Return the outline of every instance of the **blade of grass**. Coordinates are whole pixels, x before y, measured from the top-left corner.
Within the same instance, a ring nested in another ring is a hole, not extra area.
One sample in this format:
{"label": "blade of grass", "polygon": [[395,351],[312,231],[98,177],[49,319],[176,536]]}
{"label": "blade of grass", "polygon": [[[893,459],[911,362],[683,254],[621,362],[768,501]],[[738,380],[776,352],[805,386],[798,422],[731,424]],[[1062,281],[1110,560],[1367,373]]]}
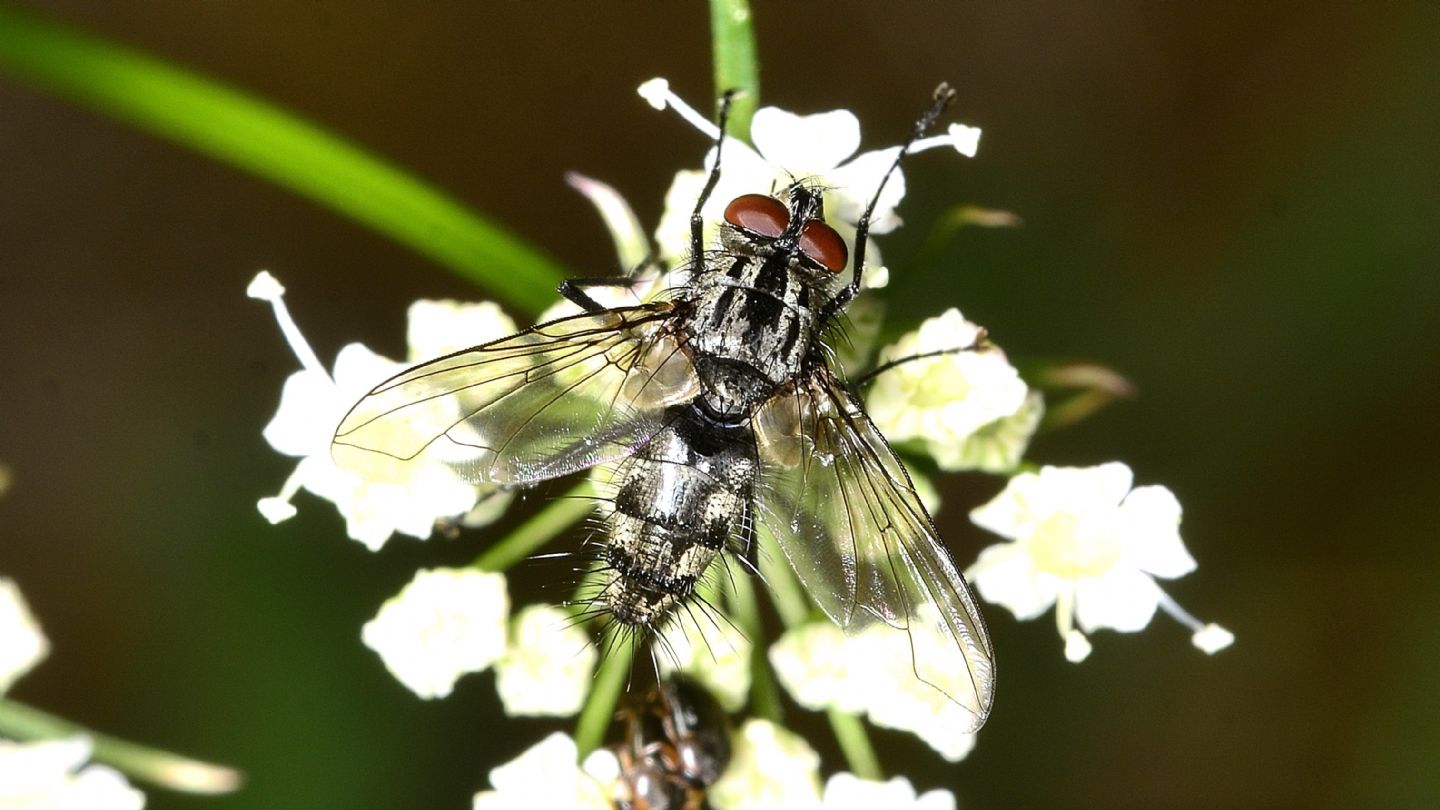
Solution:
{"label": "blade of grass", "polygon": [[732,103],[728,130],[730,135],[745,141],[749,141],[750,123],[759,101],[759,73],[752,15],[748,0],[710,0],[710,9],[715,88],[717,97],[729,89],[742,91]]}
{"label": "blade of grass", "polygon": [[0,69],[30,84],[274,182],[373,229],[421,253],[533,316],[554,301],[553,288],[565,274],[554,260],[422,180],[298,116],[234,88],[140,52],[0,4]]}

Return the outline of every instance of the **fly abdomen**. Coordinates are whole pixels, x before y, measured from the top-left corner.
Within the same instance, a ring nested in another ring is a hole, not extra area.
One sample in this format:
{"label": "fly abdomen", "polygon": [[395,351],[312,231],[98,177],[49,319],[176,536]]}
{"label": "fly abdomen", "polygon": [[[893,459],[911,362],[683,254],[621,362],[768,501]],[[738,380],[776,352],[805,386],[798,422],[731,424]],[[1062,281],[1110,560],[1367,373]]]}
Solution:
{"label": "fly abdomen", "polygon": [[714,426],[689,406],[681,407],[669,426],[616,469],[612,481],[615,488],[605,557],[609,577],[598,599],[619,622],[634,626],[656,627],[690,595],[713,561],[732,542],[749,502],[754,463],[748,432]]}

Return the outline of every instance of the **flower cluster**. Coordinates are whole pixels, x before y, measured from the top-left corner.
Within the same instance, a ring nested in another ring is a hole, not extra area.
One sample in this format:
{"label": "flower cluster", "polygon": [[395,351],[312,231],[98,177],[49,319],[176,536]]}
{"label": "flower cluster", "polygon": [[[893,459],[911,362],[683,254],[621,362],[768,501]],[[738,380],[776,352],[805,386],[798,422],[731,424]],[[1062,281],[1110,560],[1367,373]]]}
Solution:
{"label": "flower cluster", "polygon": [[121,774],[108,767],[88,763],[92,753],[92,743],[85,736],[26,743],[0,740],[0,807],[31,808],[54,808],[58,810],[139,810],[145,806],[145,795],[131,786]]}
{"label": "flower cluster", "polygon": [[[836,773],[822,784],[819,775],[820,757],[802,737],[770,721],[751,719],[735,732],[733,757],[723,776],[706,791],[707,806],[720,810],[866,810],[879,807],[901,810],[955,810],[956,798],[947,790],[932,790],[919,795],[909,781],[900,776],[884,782],[864,779],[847,772]],[[489,771],[490,788],[475,795],[473,810],[494,810],[542,807],[558,810],[611,810],[617,801],[629,801],[616,756],[604,748],[591,753],[577,766],[578,750],[573,739],[555,732],[510,761]]]}
{"label": "flower cluster", "polygon": [[968,573],[983,598],[1009,608],[1020,620],[1033,619],[1054,605],[1067,659],[1080,662],[1092,651],[1085,633],[1107,627],[1123,632],[1136,632],[1147,626],[1158,606],[1193,630],[1192,643],[1209,654],[1230,645],[1234,637],[1217,625],[1202,625],[1162,592],[1154,577],[1173,579],[1195,570],[1196,564],[1179,537],[1181,509],[1176,497],[1162,485],[1132,488],[1133,474],[1125,464],[1116,462],[1089,468],[1046,467],[1014,476],[993,500],[971,512],[974,523],[1011,540],[985,549]]}
{"label": "flower cluster", "polygon": [[505,575],[472,569],[423,569],[364,626],[361,640],[378,654],[393,676],[422,699],[448,697],[460,676],[495,667],[497,690],[508,713],[515,715],[569,716],[579,710],[590,685],[598,653],[568,612],[549,605],[531,605],[511,617]]}
{"label": "flower cluster", "polygon": [[[122,775],[109,767],[89,763],[92,753],[92,742],[82,734],[64,739],[20,743],[0,738],[0,807],[32,808],[55,808],[62,810],[138,810],[146,804],[144,794],[129,785]],[[9,579],[0,578],[0,695],[48,654],[49,644],[15,583]]]}
{"label": "flower cluster", "polygon": [[[1145,628],[1158,608],[1190,627],[1194,645],[1212,653],[1234,640],[1226,630],[1186,614],[1155,582],[1184,575],[1196,567],[1179,536],[1180,503],[1164,486],[1132,487],[1132,472],[1120,462],[1085,468],[1036,467],[1024,457],[1047,412],[1044,394],[1075,375],[1021,374],[983,329],[952,307],[874,353],[884,308],[863,298],[852,308],[852,344],[836,348],[837,359],[861,389],[875,425],[923,471],[975,470],[1008,477],[1004,491],[969,515],[975,524],[1006,539],[981,553],[968,571],[981,597],[1029,620],[1053,607],[1068,659],[1080,662],[1092,651],[1088,634],[1105,627],[1128,633]],[[362,637],[399,681],[423,698],[445,697],[462,675],[495,668],[497,689],[509,714],[564,716],[579,712],[591,687],[597,660],[589,629],[568,608],[533,604],[512,614],[504,574],[471,568],[423,570],[364,627]],[[301,459],[280,495],[260,501],[261,512],[276,523],[294,514],[293,498],[301,488],[335,503],[352,537],[375,549],[395,533],[427,538],[439,521],[479,527],[498,516],[510,495],[466,482],[443,465],[415,465],[364,478],[335,466],[328,453],[332,432],[350,404],[401,366],[354,343],[341,349],[332,373],[326,371],[293,324],[274,279],[261,273],[250,293],[269,302],[303,369],[287,381],[279,410],[264,435],[277,451]],[[948,684],[924,684],[916,677],[911,645],[950,644],[917,621],[908,633],[879,623],[849,636],[831,623],[793,620],[764,657],[791,698],[805,709],[864,716],[874,725],[912,732],[950,762],[964,758],[975,744],[972,715],[943,697]],[[766,106],[754,114],[750,144],[726,137],[719,181],[701,212],[712,239],[725,204],[744,193],[775,192],[802,179],[823,192],[827,220],[852,244],[858,220],[898,155],[899,146],[859,153],[860,123],[848,110],[801,115]],[[955,807],[955,797],[944,790],[919,794],[903,777],[880,783],[843,772],[821,781],[818,756],[805,740],[768,720],[748,719],[735,732],[733,761],[706,797],[719,810],[747,808]],[[701,168],[675,174],[653,242],[621,195],[601,181],[573,174],[567,180],[593,203],[612,234],[620,267],[633,272],[634,285],[591,291],[604,306],[644,302],[674,283],[666,271],[690,262],[690,215],[717,156],[713,147]],[[626,797],[616,757],[602,749],[576,765],[580,751],[572,738],[556,733],[490,774],[491,789],[475,795],[476,807],[606,807]],[[758,643],[722,614],[685,628],[677,619],[655,640],[660,675],[685,672],[734,714],[750,699]],[[410,360],[443,354],[508,334],[515,326],[495,305],[421,301],[410,308]],[[643,84],[639,92],[656,110],[672,109],[713,142],[721,133],[658,79]],[[870,233],[883,235],[897,228],[906,182],[897,170],[877,198]],[[915,141],[912,152],[945,147],[973,157],[980,130],[954,124],[944,134]],[[884,286],[888,274],[872,244],[865,275],[867,286]],[[967,223],[1014,225],[1013,215],[974,209]],[[540,323],[577,313],[574,303],[559,300],[539,318]],[[939,503],[925,476],[911,476],[932,513]],[[1124,379],[1102,367],[1089,367],[1112,389],[1124,388]],[[1076,422],[1088,410],[1071,407],[1044,426]],[[925,673],[929,679],[960,678],[960,673]]]}
{"label": "flower cluster", "polygon": [[898,445],[913,445],[932,457],[941,469],[949,471],[976,469],[988,472],[1006,472],[1016,467],[1039,423],[1042,410],[1040,394],[1032,392],[999,348],[985,340],[984,329],[966,320],[954,307],[924,323],[879,353],[879,364],[899,363],[876,377],[865,398],[869,413],[887,437]]}
{"label": "flower cluster", "polygon": [[[247,288],[249,296],[271,303],[282,332],[303,369],[286,379],[278,411],[262,434],[276,451],[300,460],[278,495],[259,500],[259,511],[274,524],[289,519],[297,512],[292,500],[301,489],[333,502],[345,519],[349,536],[376,551],[396,532],[422,539],[430,537],[438,520],[454,519],[473,527],[497,518],[510,499],[509,493],[465,483],[454,471],[442,465],[373,464],[364,475],[334,463],[330,450],[334,430],[348,409],[372,387],[406,367],[355,342],[339,351],[332,373],[327,371],[294,322],[283,300],[284,288],[270,273],[261,271]],[[466,304],[444,301],[417,301],[410,309],[409,345],[412,358],[433,356],[514,332],[515,324],[492,303]]]}
{"label": "flower cluster", "polygon": [[[849,637],[829,621],[810,623],[786,632],[769,650],[769,659],[780,681],[798,704],[814,711],[837,710],[853,714],[865,714],[874,725],[913,733],[948,761],[955,762],[964,758],[974,746],[976,736],[967,730],[972,720],[965,710],[916,677],[912,663],[909,635],[881,624]],[[917,625],[915,633],[926,633],[925,628]],[[937,637],[927,643],[946,643]],[[948,691],[959,694],[958,684]]]}

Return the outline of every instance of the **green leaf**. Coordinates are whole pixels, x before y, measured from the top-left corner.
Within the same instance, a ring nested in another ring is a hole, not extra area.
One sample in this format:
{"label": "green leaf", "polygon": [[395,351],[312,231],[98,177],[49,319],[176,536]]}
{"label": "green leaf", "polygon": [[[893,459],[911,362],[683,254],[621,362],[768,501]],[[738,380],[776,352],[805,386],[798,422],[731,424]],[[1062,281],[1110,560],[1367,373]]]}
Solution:
{"label": "green leaf", "polygon": [[554,260],[422,180],[294,114],[241,91],[156,58],[0,4],[0,69],[36,86],[267,179],[353,219],[408,246],[534,316],[554,301],[554,287],[565,274]]}

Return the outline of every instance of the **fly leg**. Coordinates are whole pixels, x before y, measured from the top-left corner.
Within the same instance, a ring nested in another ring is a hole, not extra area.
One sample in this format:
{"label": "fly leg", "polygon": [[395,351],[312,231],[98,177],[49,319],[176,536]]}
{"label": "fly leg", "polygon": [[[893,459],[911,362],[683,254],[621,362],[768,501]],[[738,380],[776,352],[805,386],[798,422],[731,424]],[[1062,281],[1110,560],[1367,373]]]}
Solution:
{"label": "fly leg", "polygon": [[857,225],[853,263],[853,275],[849,284],[843,288],[827,303],[820,316],[820,323],[827,323],[846,307],[855,297],[861,289],[871,219],[886,183],[908,153],[914,142],[921,138],[955,97],[955,91],[943,82],[934,92],[931,105],[916,122],[910,135],[897,153],[895,159],[885,173],[865,209]]}
{"label": "fly leg", "polygon": [[732,101],[737,91],[728,89],[722,96],[719,103],[718,126],[719,135],[716,140],[715,161],[705,185],[697,201],[691,216],[691,261],[698,263],[703,253],[703,220],[701,210],[708,200],[719,179],[721,162],[721,156],[727,123]]}
{"label": "fly leg", "polygon": [[592,287],[603,288],[633,288],[637,280],[630,276],[616,276],[612,277],[566,279],[558,285],[557,290],[563,297],[590,313],[598,312],[610,309],[593,299],[585,290]]}
{"label": "fly leg", "polygon": [[986,332],[982,327],[970,345],[915,354],[889,361],[871,370],[851,381],[852,386],[857,389],[861,388],[883,373],[907,363],[919,360],[983,349],[988,345]]}

